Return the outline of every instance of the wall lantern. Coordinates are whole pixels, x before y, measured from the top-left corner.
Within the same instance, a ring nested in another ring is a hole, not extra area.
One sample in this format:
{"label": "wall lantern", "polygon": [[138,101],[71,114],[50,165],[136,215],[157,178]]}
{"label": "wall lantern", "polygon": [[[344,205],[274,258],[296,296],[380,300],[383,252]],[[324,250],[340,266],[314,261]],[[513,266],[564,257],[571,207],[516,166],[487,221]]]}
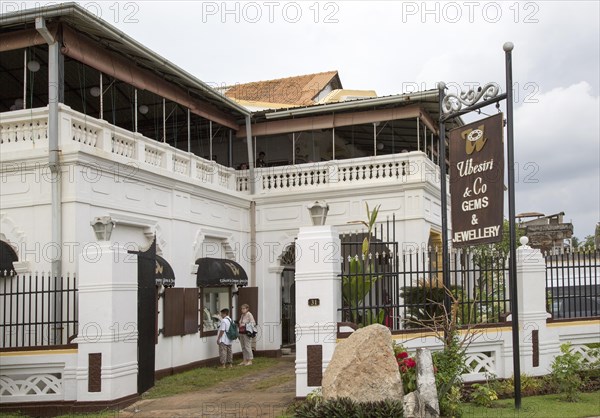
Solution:
{"label": "wall lantern", "polygon": [[95,217],[91,224],[94,230],[94,232],[98,241],[109,241],[111,236],[112,231],[116,224],[110,216],[104,216],[102,217]]}
{"label": "wall lantern", "polygon": [[313,225],[316,226],[325,225],[325,222],[329,208],[328,204],[324,202],[320,201],[316,201],[310,206],[308,206],[308,210],[309,210]]}

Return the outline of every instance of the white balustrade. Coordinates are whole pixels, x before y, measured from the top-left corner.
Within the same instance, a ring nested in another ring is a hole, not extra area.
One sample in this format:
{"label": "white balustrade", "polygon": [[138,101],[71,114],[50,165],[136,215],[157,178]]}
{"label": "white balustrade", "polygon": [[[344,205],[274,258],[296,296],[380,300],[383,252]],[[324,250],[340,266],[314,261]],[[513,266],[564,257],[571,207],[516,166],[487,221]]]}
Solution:
{"label": "white balustrade", "polygon": [[195,163],[196,167],[196,178],[204,183],[212,183],[214,175],[216,168],[216,163],[200,158],[197,158]]}
{"label": "white balustrade", "polygon": [[[302,189],[317,189],[327,187],[338,187],[346,185],[361,185],[368,186],[375,183],[386,183],[429,182],[438,185],[439,171],[436,165],[427,158],[424,153],[416,152],[399,155],[389,155],[377,157],[368,157],[345,160],[339,160],[317,163],[256,169],[259,185],[264,193],[268,193],[280,191],[292,191]],[[238,191],[247,191],[248,171],[237,171],[236,186]]]}
{"label": "white balustrade", "polygon": [[80,121],[72,120],[72,140],[92,147],[96,147],[97,142],[98,138],[98,132],[102,129],[91,126],[84,122]]}
{"label": "white balustrade", "polygon": [[112,146],[111,148],[111,152],[118,155],[129,158],[135,158],[135,141],[132,139],[115,133],[111,137]]}
{"label": "white balustrade", "polygon": [[188,177],[189,173],[190,161],[189,156],[185,156],[177,155],[173,154],[172,158],[173,168],[174,172]]}
{"label": "white balustrade", "polygon": [[0,143],[3,151],[15,151],[25,149],[37,148],[43,145],[47,147],[48,141],[48,112],[47,108],[40,108],[36,109],[28,109],[2,113],[0,116]]}
{"label": "white balustrade", "polygon": [[232,168],[228,168],[217,164],[218,185],[228,189],[232,186],[234,186],[233,181],[235,174],[235,170]]}
{"label": "white balustrade", "polygon": [[151,165],[161,167],[163,158],[164,151],[157,147],[153,146],[149,144],[145,144],[145,153],[144,162],[145,162]]}
{"label": "white balustrade", "polygon": [[[134,163],[147,164],[152,167],[189,177],[191,181],[200,181],[221,189],[249,194],[250,186],[249,170],[235,170],[176,149],[171,146],[112,125],[108,121],[100,120],[80,113],[63,104],[59,104],[59,112],[61,149],[65,152],[76,150],[86,152],[86,148],[91,147],[113,154],[115,159],[125,164]],[[427,182],[439,186],[439,168],[421,152],[389,155],[255,169],[255,192],[261,194],[344,187],[370,187],[374,184],[407,183]],[[0,113],[0,142],[3,152],[27,150],[47,146],[48,142],[48,107]]]}
{"label": "white balustrade", "polygon": [[250,190],[249,187],[249,170],[238,170],[235,174],[235,182],[236,190],[240,192],[247,192]]}

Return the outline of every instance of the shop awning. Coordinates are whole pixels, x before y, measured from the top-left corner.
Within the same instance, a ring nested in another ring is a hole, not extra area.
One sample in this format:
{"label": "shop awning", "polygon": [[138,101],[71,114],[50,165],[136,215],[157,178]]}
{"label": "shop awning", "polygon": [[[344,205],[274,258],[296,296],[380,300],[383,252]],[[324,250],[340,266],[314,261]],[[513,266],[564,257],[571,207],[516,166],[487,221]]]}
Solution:
{"label": "shop awning", "polygon": [[234,285],[241,286],[247,286],[248,282],[248,278],[246,273],[242,267],[237,263],[231,260],[211,258],[200,258],[195,261],[198,266],[197,275],[197,287],[229,286]]}
{"label": "shop awning", "polygon": [[16,253],[12,247],[7,243],[3,241],[0,241],[0,277],[7,276],[14,274],[14,269],[13,262],[18,261],[18,257]]}
{"label": "shop awning", "polygon": [[155,279],[156,285],[162,285],[166,287],[173,287],[175,284],[175,277],[173,269],[170,265],[165,259],[158,255],[156,255],[156,262]]}

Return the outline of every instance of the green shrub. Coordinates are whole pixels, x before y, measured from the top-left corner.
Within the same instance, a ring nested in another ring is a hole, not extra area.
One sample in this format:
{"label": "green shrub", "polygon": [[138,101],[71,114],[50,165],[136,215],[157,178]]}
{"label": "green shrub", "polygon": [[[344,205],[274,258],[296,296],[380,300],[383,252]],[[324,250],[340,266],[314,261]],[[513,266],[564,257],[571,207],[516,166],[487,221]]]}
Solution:
{"label": "green shrub", "polygon": [[463,404],[462,400],[461,387],[454,385],[450,389],[443,398],[439,398],[440,415],[444,417],[460,418],[463,414]]}
{"label": "green shrub", "polygon": [[494,401],[498,399],[497,393],[487,384],[473,384],[472,386],[473,390],[470,396],[473,403],[480,406],[486,407],[490,407]]}
{"label": "green shrub", "polygon": [[[422,328],[434,324],[436,321],[445,316],[444,302],[444,298],[447,292],[443,284],[441,277],[435,277],[428,279],[420,279],[409,286],[403,287],[401,289],[400,295],[407,307],[407,318],[411,318],[405,324],[406,328]],[[468,323],[467,315],[469,306],[463,305],[456,313],[460,324]],[[450,290],[457,300],[463,300],[462,291],[461,287],[452,286]],[[470,314],[473,315],[475,311],[471,311]]]}
{"label": "green shrub", "polygon": [[521,393],[525,396],[531,396],[539,394],[543,392],[543,388],[544,384],[543,380],[535,377],[529,376],[525,374],[521,374]]}
{"label": "green shrub", "polygon": [[348,398],[340,398],[336,399],[319,401],[315,399],[307,399],[297,406],[294,412],[296,417],[307,418],[381,418],[394,418],[403,416],[403,405],[401,401],[396,401],[388,400],[384,401],[360,403],[355,402]]}
{"label": "green shrub", "polygon": [[505,398],[512,397],[514,392],[514,380],[511,376],[511,378],[499,380],[493,380],[490,384],[491,389],[495,391],[499,398]]}
{"label": "green shrub", "polygon": [[551,375],[560,393],[563,394],[563,399],[572,402],[576,402],[579,398],[583,382],[580,373],[583,369],[581,357],[580,353],[570,353],[571,343],[565,343],[560,346],[562,354],[556,357],[551,367],[552,370]]}
{"label": "green shrub", "polygon": [[[553,391],[547,386],[553,386],[543,378],[533,377],[526,374],[521,374],[521,394],[524,396],[530,396],[537,395]],[[495,391],[499,398],[510,398],[514,396],[514,375],[509,378],[501,380],[493,380],[489,385],[491,389]]]}
{"label": "green shrub", "polygon": [[444,350],[432,354],[434,364],[436,368],[436,383],[440,408],[440,412],[442,416],[460,416],[461,406],[461,393],[463,385],[461,376],[469,370],[466,364],[466,359],[465,348],[462,347],[459,338],[458,334],[455,330],[448,338]]}

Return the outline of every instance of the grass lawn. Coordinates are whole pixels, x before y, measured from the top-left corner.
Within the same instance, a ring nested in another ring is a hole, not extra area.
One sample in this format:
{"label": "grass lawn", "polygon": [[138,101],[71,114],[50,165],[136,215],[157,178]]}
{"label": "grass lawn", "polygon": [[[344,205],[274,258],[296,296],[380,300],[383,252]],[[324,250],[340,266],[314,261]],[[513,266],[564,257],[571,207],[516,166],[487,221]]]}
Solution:
{"label": "grass lawn", "polygon": [[[278,363],[278,360],[273,358],[255,357],[253,361],[253,365],[247,367],[234,365],[234,368],[222,369],[215,367],[202,367],[189,371],[166,377],[155,382],[155,386],[141,396],[144,399],[152,399],[161,398],[178,394],[196,391],[205,388],[213,386],[223,381],[242,377],[251,373],[254,371],[266,369]],[[75,417],[98,418],[119,417],[118,411],[111,410],[93,413],[81,413],[65,415],[57,418],[70,418]],[[260,389],[265,390],[281,383],[277,377],[268,379],[260,383]],[[0,413],[0,417],[24,417],[26,416],[18,413]],[[233,364],[239,363],[240,360]]]}
{"label": "grass lawn", "polygon": [[194,391],[213,386],[223,381],[242,377],[258,370],[266,369],[278,363],[278,360],[273,358],[255,357],[252,366],[238,366],[236,361],[233,368],[223,369],[215,367],[202,367],[192,370],[163,378],[155,382],[155,386],[143,394],[143,399],[155,399]]}
{"label": "grass lawn", "polygon": [[600,416],[600,391],[589,393],[582,393],[580,401],[573,403],[560,400],[560,395],[549,395],[526,397],[522,397],[521,408],[518,412],[514,409],[514,399],[509,399],[499,400],[494,402],[494,407],[490,408],[479,407],[470,403],[465,405],[463,409],[464,413],[463,417],[474,417],[513,418],[517,417],[538,418],[579,418]]}

